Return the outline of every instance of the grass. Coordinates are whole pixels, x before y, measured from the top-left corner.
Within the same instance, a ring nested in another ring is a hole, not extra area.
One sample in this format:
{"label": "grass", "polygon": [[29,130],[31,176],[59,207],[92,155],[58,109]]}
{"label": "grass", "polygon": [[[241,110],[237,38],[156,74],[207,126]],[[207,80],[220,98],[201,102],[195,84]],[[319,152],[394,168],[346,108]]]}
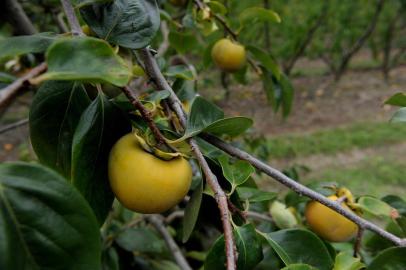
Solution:
{"label": "grass", "polygon": [[378,123],[359,123],[350,126],[319,131],[303,135],[286,135],[269,139],[267,140],[266,145],[271,158],[289,158],[303,156],[307,156],[315,154],[333,154],[357,148],[361,149],[406,141],[406,125],[402,124]]}
{"label": "grass", "polygon": [[334,181],[349,188],[355,195],[364,195],[366,194],[381,197],[388,194],[392,194],[400,196],[406,199],[405,189],[406,179],[406,161],[400,162],[394,158],[389,160],[382,157],[372,157],[355,164],[352,164],[350,167],[344,168],[334,166],[326,168],[321,171],[312,173],[313,174],[303,178],[305,183],[316,182],[325,182]]}

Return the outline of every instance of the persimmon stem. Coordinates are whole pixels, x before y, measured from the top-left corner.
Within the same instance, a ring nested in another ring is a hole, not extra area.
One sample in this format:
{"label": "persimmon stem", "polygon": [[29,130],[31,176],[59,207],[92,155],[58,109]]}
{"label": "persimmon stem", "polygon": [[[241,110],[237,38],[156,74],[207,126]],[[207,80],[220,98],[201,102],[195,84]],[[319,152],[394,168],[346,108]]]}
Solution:
{"label": "persimmon stem", "polygon": [[357,233],[355,240],[354,245],[353,257],[358,257],[359,252],[361,247],[361,243],[364,230],[365,229],[363,229],[359,227]]}

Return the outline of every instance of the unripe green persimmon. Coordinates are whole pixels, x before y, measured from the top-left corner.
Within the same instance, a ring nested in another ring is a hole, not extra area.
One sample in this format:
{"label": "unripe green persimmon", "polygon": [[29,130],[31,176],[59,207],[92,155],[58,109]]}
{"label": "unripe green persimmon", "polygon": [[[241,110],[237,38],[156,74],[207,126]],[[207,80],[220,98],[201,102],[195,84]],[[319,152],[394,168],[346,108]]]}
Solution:
{"label": "unripe green persimmon", "polygon": [[211,51],[211,55],[214,62],[219,68],[225,71],[231,72],[235,72],[243,67],[246,61],[246,52],[244,46],[241,45],[226,38],[223,38],[216,42],[213,47]]}
{"label": "unripe green persimmon", "polygon": [[[329,241],[336,242],[342,242],[350,240],[357,233],[358,227],[357,225],[345,217],[325,206],[315,201],[311,201],[313,202],[308,203],[305,210],[305,215],[307,222],[309,226],[315,233]],[[336,201],[338,197],[334,195],[327,197],[331,200]],[[348,210],[351,209],[344,203],[340,205]]]}
{"label": "unripe green persimmon", "polygon": [[113,191],[118,200],[126,207],[134,211],[141,213],[161,213],[171,208],[180,202],[188,192],[191,183],[192,175],[191,167],[187,160],[181,156],[168,160],[163,160],[144,150],[137,139],[134,134],[127,134],[117,141],[110,153],[108,167],[108,172],[110,184]]}

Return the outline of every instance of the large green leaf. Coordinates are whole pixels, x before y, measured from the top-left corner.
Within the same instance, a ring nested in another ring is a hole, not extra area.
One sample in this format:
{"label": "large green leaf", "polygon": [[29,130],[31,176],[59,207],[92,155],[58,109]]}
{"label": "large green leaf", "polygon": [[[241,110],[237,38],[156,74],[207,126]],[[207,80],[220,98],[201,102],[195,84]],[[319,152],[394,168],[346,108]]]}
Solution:
{"label": "large green leaf", "polygon": [[371,214],[376,216],[391,217],[396,210],[390,206],[390,205],[383,201],[378,199],[371,196],[361,196],[357,201],[357,206],[358,206],[363,210]]}
{"label": "large green leaf", "polygon": [[72,182],[88,201],[96,215],[100,224],[102,224],[111,206],[114,197],[109,184],[107,170],[108,156],[111,148],[118,139],[125,134],[131,131],[131,126],[128,120],[121,110],[107,99],[101,92],[84,112],[81,117],[73,138],[72,151]]}
{"label": "large green leaf", "polygon": [[[289,257],[292,263],[303,263],[311,265],[321,270],[331,270],[333,265],[333,261],[326,247],[322,241],[313,233],[309,231],[301,229],[287,229],[270,233],[268,236],[280,246],[286,253]],[[298,243],[306,243],[303,245]]]}
{"label": "large green leaf", "polygon": [[397,106],[406,107],[406,93],[398,93],[394,95],[387,100],[386,99],[385,104],[387,104]]}
{"label": "large green leaf", "polygon": [[[241,227],[237,227],[234,231],[234,236],[236,244],[238,256],[237,267],[240,270],[251,270],[263,259],[262,248],[260,240],[258,237],[254,227],[252,224],[247,224]],[[224,236],[221,236],[214,244],[208,254],[204,265],[204,269],[209,270],[226,269],[225,267],[226,257],[225,253]]]}
{"label": "large green leaf", "polygon": [[272,58],[270,54],[263,50],[257,47],[249,45],[246,48],[253,56],[255,60],[259,61],[261,65],[273,74],[277,80],[280,80],[281,74],[281,72],[276,61]]}
{"label": "large green leaf", "polygon": [[231,117],[218,120],[208,126],[203,131],[211,133],[215,135],[227,135],[233,137],[235,137],[243,133],[249,128],[253,125],[253,120],[249,118],[240,116],[236,116],[238,117]]}
{"label": "large green leaf", "polygon": [[306,264],[293,264],[291,265],[290,265],[281,269],[282,270],[318,270],[318,269]]}
{"label": "large green leaf", "polygon": [[333,270],[359,270],[365,268],[365,266],[360,260],[360,258],[355,258],[351,252],[341,252],[336,256]]}
{"label": "large green leaf", "polygon": [[161,238],[157,236],[153,230],[145,227],[146,228],[131,228],[126,230],[118,235],[116,239],[117,244],[124,249],[130,252],[137,252],[156,253],[160,253],[165,249],[165,244]]}
{"label": "large green leaf", "polygon": [[45,52],[46,50],[56,38],[56,36],[49,33],[40,33],[32,35],[24,36],[19,36],[0,39],[0,60],[6,58],[20,55],[30,53],[38,53]]}
{"label": "large green leaf", "polygon": [[258,202],[269,201],[274,199],[277,197],[277,193],[260,190],[256,188],[247,187],[241,186],[242,187],[237,187],[237,191],[240,198],[240,199],[244,200],[248,200],[250,202]]}
{"label": "large green leaf", "polygon": [[114,44],[133,49],[138,49],[147,46],[155,35],[160,25],[160,21],[159,10],[155,0],[115,0],[113,3],[95,4],[91,6],[87,6],[81,9],[81,14],[83,18],[93,31],[100,37]]}
{"label": "large green leaf", "polygon": [[198,186],[193,192],[189,201],[185,209],[185,214],[183,219],[182,240],[185,243],[189,238],[192,233],[198,218],[200,208],[202,199],[203,187],[203,181],[200,181],[199,185]]}
{"label": "large green leaf", "polygon": [[280,23],[281,19],[277,13],[271,10],[260,7],[252,7],[246,9],[239,14],[239,19],[241,26],[240,25],[241,28],[245,26],[250,22],[263,22]]}
{"label": "large green leaf", "polygon": [[44,80],[80,80],[92,82],[105,82],[120,86],[126,85],[130,79],[131,73],[129,68],[123,59],[116,54],[108,43],[99,39],[88,37],[77,37],[73,38],[67,38],[61,39],[52,44],[48,49],[46,55],[48,67],[48,71],[36,79],[38,82]]}
{"label": "large green leaf", "polygon": [[392,247],[394,248],[389,248],[383,251],[376,256],[373,260],[368,267],[368,270],[404,270],[406,267],[406,247]]}
{"label": "large green leaf", "polygon": [[69,180],[71,176],[71,151],[73,135],[82,113],[91,102],[85,91],[84,87],[79,82],[48,81],[41,86],[33,99],[30,111],[29,123],[30,127],[30,137],[32,145],[41,163],[45,164],[61,173]]}
{"label": "large green leaf", "polygon": [[101,247],[98,224],[89,206],[80,194],[58,174],[43,166],[25,163],[6,163],[0,165],[0,269],[20,270],[29,269],[45,269],[66,270],[75,269],[79,270],[100,269]]}
{"label": "large green leaf", "polygon": [[232,186],[232,190],[234,190],[237,186],[242,184],[246,181],[247,181],[250,176],[255,170],[249,163],[245,161],[239,160],[232,164],[230,164],[228,155],[223,155],[218,158],[218,160],[222,168],[223,174],[225,178],[229,181]]}
{"label": "large green leaf", "polygon": [[185,33],[173,31],[172,30],[169,34],[168,38],[170,43],[172,47],[180,53],[184,53],[189,52],[194,49],[197,45],[198,44],[195,35],[192,33]]}

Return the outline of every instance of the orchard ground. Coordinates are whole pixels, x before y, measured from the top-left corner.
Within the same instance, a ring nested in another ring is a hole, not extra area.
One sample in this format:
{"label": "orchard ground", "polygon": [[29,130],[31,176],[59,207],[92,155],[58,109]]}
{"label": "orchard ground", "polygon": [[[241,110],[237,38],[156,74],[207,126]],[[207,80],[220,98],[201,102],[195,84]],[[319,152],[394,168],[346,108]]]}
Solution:
{"label": "orchard ground", "polygon": [[[357,195],[368,194],[381,197],[387,194],[396,194],[406,198],[406,125],[395,125],[388,122],[395,109],[382,104],[392,94],[406,90],[406,65],[400,66],[392,70],[390,81],[385,83],[380,70],[375,67],[375,62],[367,61],[362,55],[353,61],[351,70],[346,73],[340,82],[332,86],[326,87],[326,82],[332,78],[325,74],[325,69],[322,64],[314,61],[301,60],[294,71],[292,81],[295,87],[295,98],[292,114],[284,121],[280,116],[276,116],[268,105],[260,82],[252,82],[245,86],[234,84],[230,86],[230,98],[222,99],[224,93],[220,86],[205,88],[200,94],[215,100],[230,115],[242,115],[254,118],[255,126],[250,135],[254,137],[265,137],[261,141],[262,147],[270,154],[265,156],[271,164],[280,170],[302,166],[308,169],[299,169],[300,181],[304,183],[315,181],[329,182],[334,181],[346,185]],[[31,160],[36,158],[29,146],[27,125],[0,135],[0,162],[15,160]],[[31,91],[17,99],[15,106],[11,106],[1,119],[0,124],[5,125],[27,117],[29,105],[33,95]],[[284,189],[275,182],[263,179],[259,184],[269,190]]]}

